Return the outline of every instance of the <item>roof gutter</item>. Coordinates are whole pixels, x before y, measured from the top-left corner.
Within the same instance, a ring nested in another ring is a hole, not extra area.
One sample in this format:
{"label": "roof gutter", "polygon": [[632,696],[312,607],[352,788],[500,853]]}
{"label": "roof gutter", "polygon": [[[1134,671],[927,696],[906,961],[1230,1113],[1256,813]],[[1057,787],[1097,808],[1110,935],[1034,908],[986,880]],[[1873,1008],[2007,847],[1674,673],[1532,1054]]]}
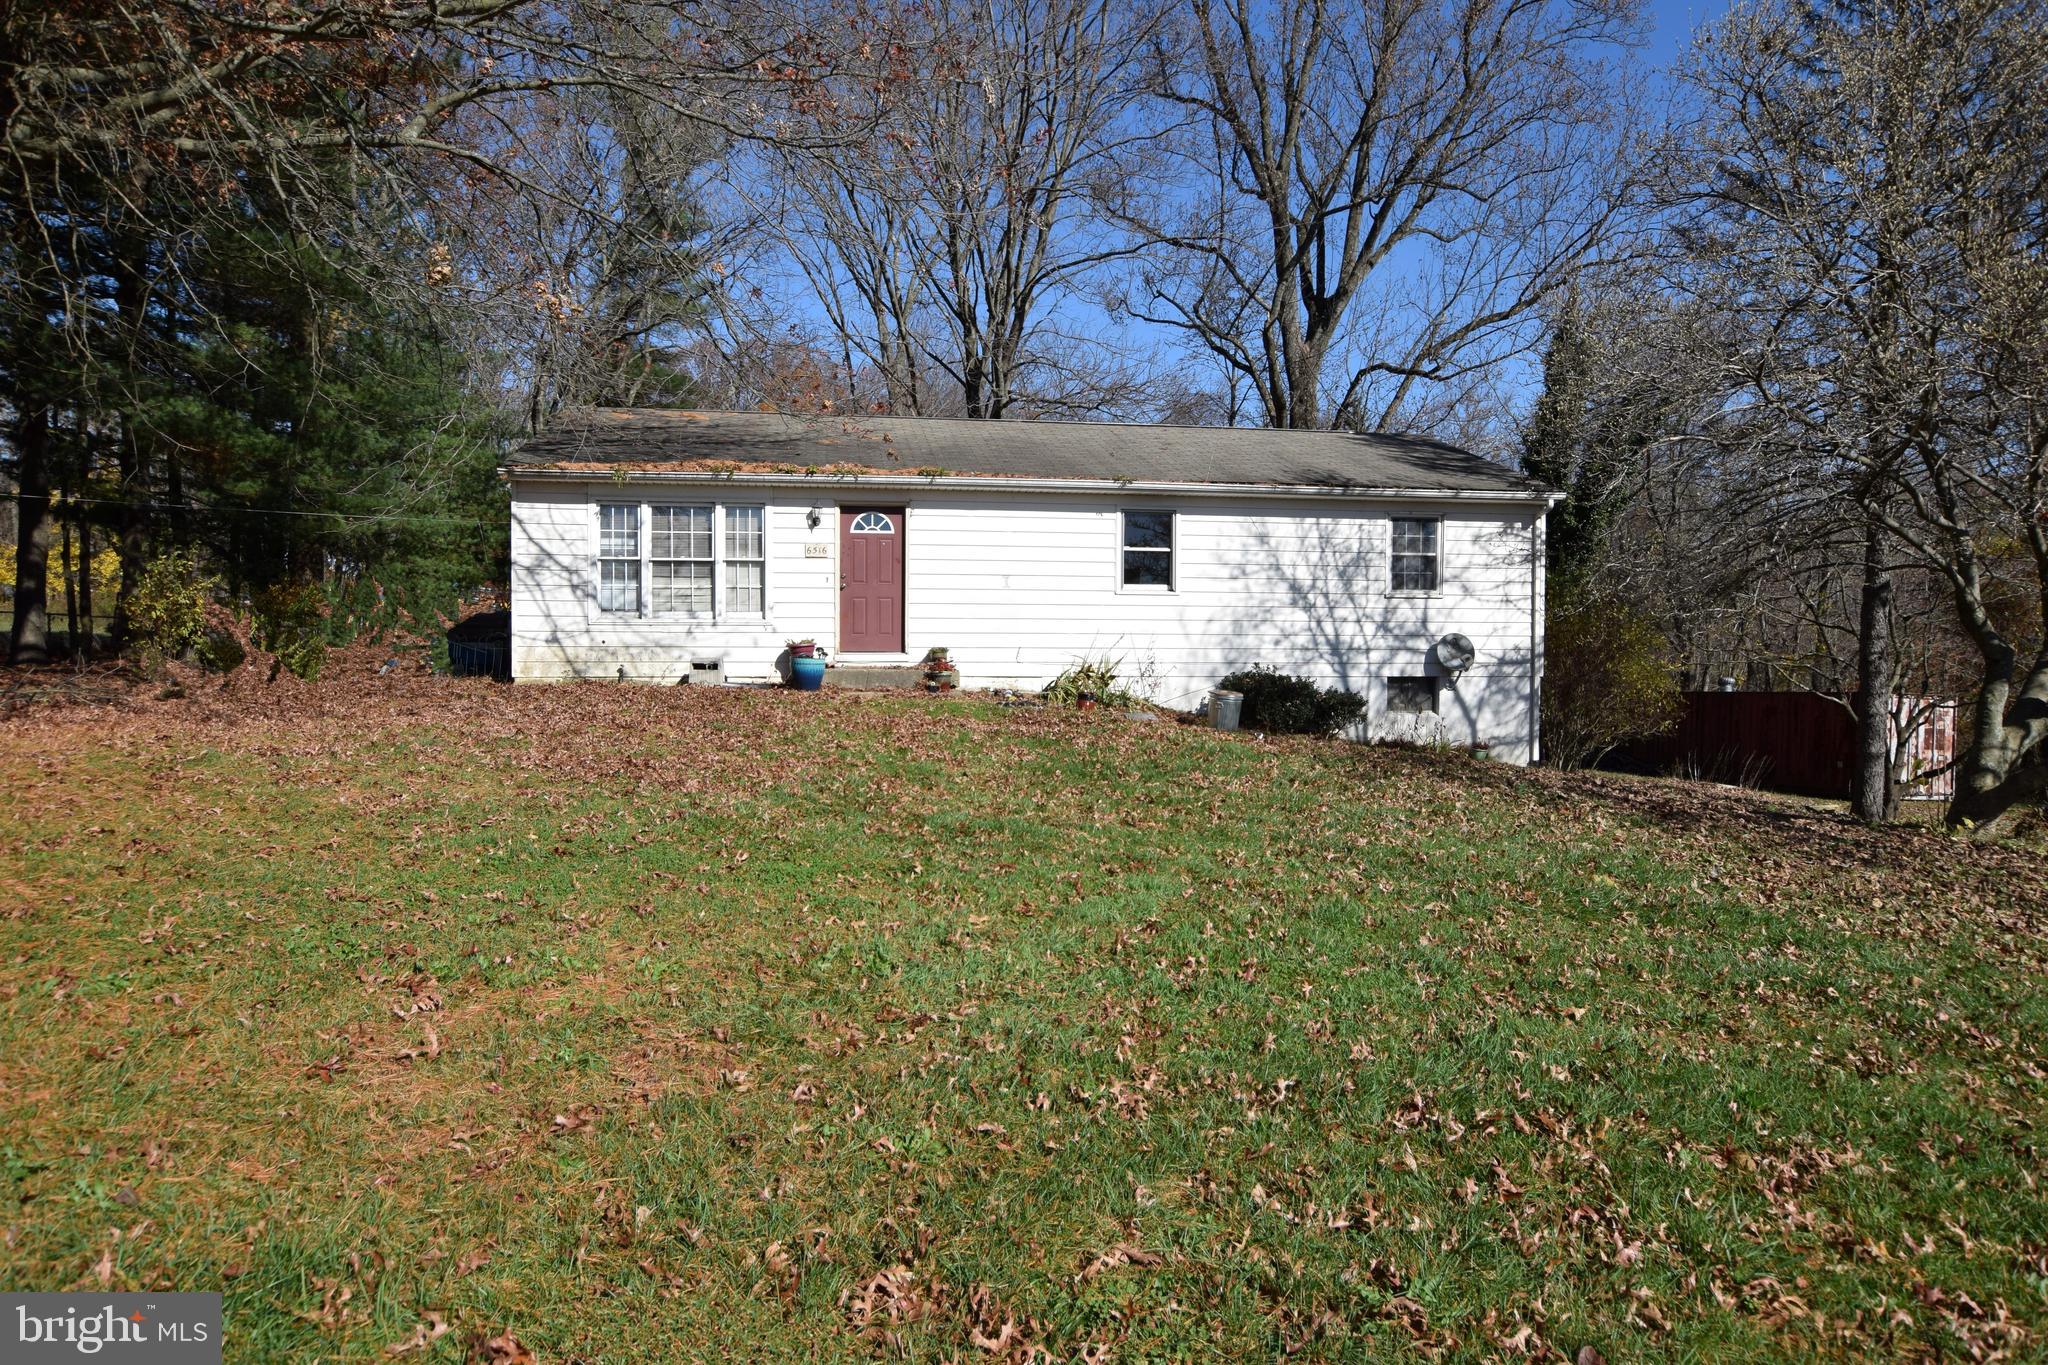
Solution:
{"label": "roof gutter", "polygon": [[902,490],[932,488],[966,491],[1041,492],[1068,494],[1138,493],[1191,497],[1292,497],[1391,502],[1443,501],[1549,507],[1562,500],[1563,494],[1549,490],[1468,490],[1325,485],[1228,484],[1131,480],[942,475],[884,475],[819,472],[798,474],[643,470],[595,471],[506,465],[498,471],[505,479],[593,484],[617,482],[755,486],[793,488],[826,486]]}

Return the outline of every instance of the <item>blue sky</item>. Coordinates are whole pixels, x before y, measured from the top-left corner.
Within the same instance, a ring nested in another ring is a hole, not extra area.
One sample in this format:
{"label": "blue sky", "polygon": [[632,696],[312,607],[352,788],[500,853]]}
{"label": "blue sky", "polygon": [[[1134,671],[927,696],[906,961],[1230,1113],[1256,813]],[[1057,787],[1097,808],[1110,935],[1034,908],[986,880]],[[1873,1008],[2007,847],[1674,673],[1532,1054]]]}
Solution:
{"label": "blue sky", "polygon": [[[1632,56],[1638,71],[1648,74],[1653,89],[1664,84],[1664,73],[1685,55],[1697,30],[1726,16],[1732,0],[1645,0],[1643,44]],[[1086,304],[1078,304],[1080,314],[1069,320],[1083,334],[1102,332],[1113,337],[1116,345],[1139,350],[1156,349],[1155,361],[1170,362],[1178,339],[1164,330],[1128,321],[1109,325]],[[770,264],[762,277],[788,313],[788,319],[822,335],[830,330],[823,312],[799,278],[783,262],[780,269]],[[1539,375],[1533,357],[1520,362],[1509,366],[1507,389],[1532,397]]]}
{"label": "blue sky", "polygon": [[1664,66],[1683,53],[1697,27],[1717,20],[1728,12],[1729,6],[1726,0],[1648,0],[1647,15],[1651,29],[1645,57],[1654,65]]}

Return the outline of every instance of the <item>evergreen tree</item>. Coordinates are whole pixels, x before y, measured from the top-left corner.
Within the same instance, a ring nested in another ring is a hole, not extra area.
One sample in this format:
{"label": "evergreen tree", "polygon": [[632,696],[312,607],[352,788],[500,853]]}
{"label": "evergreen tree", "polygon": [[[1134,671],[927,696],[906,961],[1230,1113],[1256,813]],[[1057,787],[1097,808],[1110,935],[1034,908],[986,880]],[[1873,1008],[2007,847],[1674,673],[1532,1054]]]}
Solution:
{"label": "evergreen tree", "polygon": [[1597,369],[1603,356],[1592,319],[1575,299],[1567,301],[1556,322],[1543,362],[1544,389],[1533,411],[1522,454],[1523,470],[1565,495],[1545,521],[1548,570],[1565,580],[1580,581],[1597,569],[1613,521],[1627,505],[1632,491],[1631,476],[1640,465],[1641,449],[1657,432],[1656,414],[1632,394],[1604,392]]}
{"label": "evergreen tree", "polygon": [[1617,352],[1640,343],[1637,337],[1618,333],[1637,324],[1637,318],[1603,319],[1568,297],[1554,324],[1543,367],[1544,387],[1532,414],[1522,454],[1523,470],[1565,495],[1546,517],[1547,588],[1545,661],[1541,711],[1545,760],[1569,767],[1593,763],[1629,738],[1666,729],[1675,718],[1679,694],[1666,643],[1649,617],[1618,588],[1610,568],[1612,528],[1637,490],[1646,447],[1668,423],[1673,400],[1625,377],[1639,366],[1615,364]]}
{"label": "evergreen tree", "polygon": [[498,571],[505,554],[505,497],[496,475],[501,429],[475,396],[462,355],[432,318],[389,300],[364,279],[420,265],[399,252],[380,263],[349,253],[346,244],[319,244],[276,221],[257,220],[207,234],[184,265],[184,289],[157,321],[165,335],[166,369],[141,419],[154,440],[183,452],[185,494],[193,508],[191,537],[206,548],[231,585],[248,590],[282,583],[374,579],[443,598]]}

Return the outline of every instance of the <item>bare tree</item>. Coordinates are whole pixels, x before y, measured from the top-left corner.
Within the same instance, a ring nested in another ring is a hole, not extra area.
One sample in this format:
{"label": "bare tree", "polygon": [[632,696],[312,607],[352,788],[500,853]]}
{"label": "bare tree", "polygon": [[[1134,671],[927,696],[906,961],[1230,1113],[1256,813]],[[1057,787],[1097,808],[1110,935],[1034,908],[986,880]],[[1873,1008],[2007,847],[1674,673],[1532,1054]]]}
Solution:
{"label": "bare tree", "polygon": [[[502,172],[470,139],[467,120],[509,98],[537,90],[581,87],[629,90],[745,137],[787,132],[782,106],[793,89],[815,96],[817,82],[878,42],[878,29],[850,9],[724,3],[720,0],[581,0],[543,5],[526,0],[377,0],[345,7],[291,0],[251,6],[223,6],[200,0],[154,0],[150,3],[15,8],[7,12],[8,55],[0,63],[7,99],[0,103],[0,145],[14,173],[29,180],[61,165],[83,166],[106,156],[181,161],[219,173],[254,163],[277,175],[308,153],[337,149],[425,150]],[[699,97],[714,82],[728,97],[714,106]]]}
{"label": "bare tree", "polygon": [[525,429],[537,430],[562,408],[591,405],[666,406],[696,401],[684,353],[714,320],[744,223],[716,220],[699,191],[707,169],[723,148],[720,138],[695,120],[628,90],[579,88],[535,92],[502,112],[503,140],[492,153],[514,178],[463,175],[436,203],[435,244],[448,255],[448,288],[474,322],[473,352],[501,356],[504,389],[521,395]]}
{"label": "bare tree", "polygon": [[1131,220],[1160,250],[1138,275],[1129,305],[1136,316],[1177,330],[1245,379],[1270,426],[1383,428],[1403,421],[1535,343],[1534,311],[1599,250],[1631,192],[1604,51],[1631,34],[1633,0],[1456,0],[1440,6],[1380,0],[1191,0],[1184,22],[1154,44],[1150,80],[1158,102],[1194,122],[1179,144],[1182,189]]}
{"label": "bare tree", "polygon": [[[1523,449],[1523,467],[1566,494],[1549,524],[1553,607],[1606,599],[1647,615],[1661,630],[1684,687],[1713,690],[1725,678],[1748,688],[1809,690],[1847,708],[1876,742],[1875,773],[1859,772],[1853,786],[1869,818],[1891,818],[1910,752],[1897,738],[1915,729],[1939,698],[1958,694],[1958,650],[1968,648],[1928,567],[1887,536],[1876,569],[1893,590],[1878,606],[1888,647],[1873,659],[1861,646],[1869,637],[1870,525],[1841,476],[1827,476],[1812,450],[1791,450],[1782,424],[1767,421],[1747,389],[1756,364],[1750,327],[1724,296],[1705,300],[1671,284],[1689,280],[1696,263],[1666,252],[1670,274],[1592,271],[1554,312],[1543,394],[1531,414]],[[1860,686],[1859,673],[1880,668],[1878,688]],[[1696,250],[1709,243],[1688,233]]]}
{"label": "bare tree", "polygon": [[913,45],[916,74],[873,102],[881,134],[858,149],[780,149],[774,176],[777,212],[765,213],[844,348],[843,369],[854,373],[857,360],[886,376],[891,409],[917,414],[956,406],[968,416],[999,418],[1021,407],[1035,413],[1096,413],[1133,403],[1137,391],[1121,360],[1101,343],[1085,291],[1098,268],[1138,248],[1113,230],[1103,208],[1128,197],[1148,148],[1147,131],[1133,124],[1139,58],[1155,21],[1150,7],[1099,0],[957,0],[932,7],[927,33]]}
{"label": "bare tree", "polygon": [[765,187],[742,190],[742,197],[764,205],[758,217],[786,249],[837,340],[844,375],[850,378],[860,366],[870,368],[884,378],[883,402],[890,412],[930,414],[938,398],[926,388],[927,357],[937,344],[926,301],[926,289],[935,269],[936,242],[920,220],[921,203],[907,189],[895,162],[899,144],[887,135],[864,148],[830,156],[785,151]]}
{"label": "bare tree", "polygon": [[1897,669],[1889,641],[1895,558],[1908,557],[1948,584],[1956,619],[1980,656],[1971,724],[1950,822],[1981,826],[2048,787],[2048,437],[2041,396],[2048,390],[2048,281],[2042,192],[2048,126],[2038,94],[2048,80],[2048,11],[2040,4],[1886,2],[1856,6],[1766,5],[1736,13],[1716,32],[1694,75],[1707,103],[1698,174],[1711,211],[1693,230],[1691,287],[1729,322],[1733,404],[1722,432],[1744,442],[1771,476],[1826,502],[1861,541],[1859,694],[1866,770],[1884,764],[1885,691]]}

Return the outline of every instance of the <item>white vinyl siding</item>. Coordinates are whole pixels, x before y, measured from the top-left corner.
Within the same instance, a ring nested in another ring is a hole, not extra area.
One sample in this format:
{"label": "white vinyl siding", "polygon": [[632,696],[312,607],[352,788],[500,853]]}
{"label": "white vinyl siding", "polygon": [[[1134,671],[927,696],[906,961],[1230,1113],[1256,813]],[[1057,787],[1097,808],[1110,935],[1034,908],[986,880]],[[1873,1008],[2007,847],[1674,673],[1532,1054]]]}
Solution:
{"label": "white vinyl siding", "polygon": [[[965,688],[1039,689],[1079,658],[1120,658],[1131,686],[1168,705],[1192,709],[1223,675],[1257,662],[1365,694],[1373,735],[1490,746],[1495,757],[1527,762],[1541,625],[1540,506],[1461,503],[1418,496],[1393,505],[1364,499],[1261,497],[1147,499],[1143,494],[948,489],[942,485],[910,492],[905,519],[905,650],[914,657],[933,645],[948,646]],[[734,680],[777,680],[786,639],[814,638],[837,655],[840,521],[832,492],[863,506],[878,497],[870,488],[733,488],[734,501],[714,510],[717,609],[709,618],[600,610],[591,567],[594,503],[689,504],[672,486],[514,480],[512,536],[513,670],[519,680],[585,677],[675,682],[693,658],[720,658]],[[1126,589],[1122,583],[1127,511],[1171,513],[1173,591]],[[729,542],[720,514],[761,507],[765,601],[760,616],[736,610],[731,548],[751,549],[750,534]],[[1433,524],[1438,587],[1434,593],[1394,591],[1395,519]],[[1438,713],[1389,715],[1388,678],[1434,677]],[[1428,660],[1431,646],[1452,631],[1470,637],[1479,657],[1454,685]],[[818,528],[807,524],[813,506],[823,508]]]}

